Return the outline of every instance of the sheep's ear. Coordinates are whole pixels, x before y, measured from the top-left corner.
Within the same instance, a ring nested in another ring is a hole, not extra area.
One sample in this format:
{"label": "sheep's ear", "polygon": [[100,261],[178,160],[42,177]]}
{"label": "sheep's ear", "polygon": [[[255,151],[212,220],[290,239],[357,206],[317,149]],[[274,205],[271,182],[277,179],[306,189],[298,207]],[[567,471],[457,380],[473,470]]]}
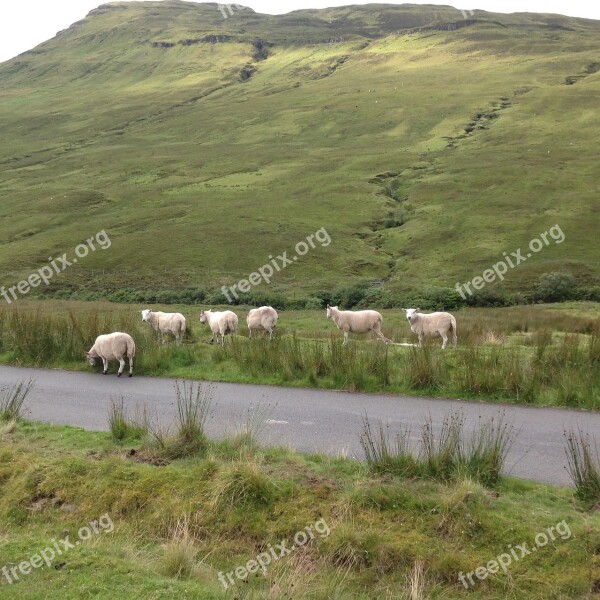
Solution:
{"label": "sheep's ear", "polygon": [[416,312],[420,312],[421,309],[420,308],[416,308],[415,311]]}
{"label": "sheep's ear", "polygon": [[408,313],[408,309],[404,308],[401,309],[406,313],[407,311]]}

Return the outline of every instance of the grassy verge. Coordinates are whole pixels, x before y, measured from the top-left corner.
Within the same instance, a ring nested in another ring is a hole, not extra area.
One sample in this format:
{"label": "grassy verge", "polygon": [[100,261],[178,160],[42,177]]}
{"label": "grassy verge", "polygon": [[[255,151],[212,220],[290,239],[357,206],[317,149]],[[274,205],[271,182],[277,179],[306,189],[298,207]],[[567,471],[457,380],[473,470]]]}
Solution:
{"label": "grassy verge", "polygon": [[[574,490],[499,478],[490,489],[465,474],[408,475],[377,469],[377,465],[318,455],[307,456],[280,449],[262,449],[250,435],[240,435],[218,443],[203,437],[202,416],[207,400],[190,388],[179,391],[179,420],[172,436],[158,440],[148,427],[122,413],[117,403],[110,414],[114,433],[133,423],[138,425],[116,440],[111,433],[91,433],[73,428],[18,421],[16,426],[0,433],[0,568],[7,567],[8,577],[0,574],[0,598],[34,599],[60,596],[66,598],[289,598],[332,599],[517,598],[589,598],[600,583],[598,555],[600,516],[575,496]],[[62,553],[24,575],[18,565],[51,548],[68,535],[72,548],[59,542]],[[496,559],[511,564],[480,579],[472,573]],[[264,570],[249,575],[242,570],[269,556],[274,556]],[[177,457],[168,450],[187,440],[188,445]],[[525,542],[531,554],[510,552]],[[281,558],[281,543],[291,551]],[[441,439],[437,449],[449,446]]]}
{"label": "grassy verge", "polygon": [[[274,384],[380,392],[393,392],[563,406],[594,408],[600,407],[600,330],[598,326],[598,305],[593,303],[496,309],[467,309],[457,312],[459,327],[459,349],[442,351],[437,340],[423,348],[388,346],[358,336],[347,346],[342,346],[340,333],[321,311],[281,312],[276,340],[248,339],[244,326],[244,310],[240,309],[240,334],[222,347],[208,345],[210,335],[198,322],[198,311],[189,307],[173,307],[187,315],[194,331],[182,347],[160,344],[151,328],[141,321],[137,307],[99,303],[23,302],[19,308],[0,311],[0,361],[6,364],[45,366],[85,370],[89,368],[82,358],[98,334],[116,330],[131,332],[137,343],[136,373],[208,380]],[[402,314],[390,310],[384,311],[384,334],[396,342],[415,342]]]}

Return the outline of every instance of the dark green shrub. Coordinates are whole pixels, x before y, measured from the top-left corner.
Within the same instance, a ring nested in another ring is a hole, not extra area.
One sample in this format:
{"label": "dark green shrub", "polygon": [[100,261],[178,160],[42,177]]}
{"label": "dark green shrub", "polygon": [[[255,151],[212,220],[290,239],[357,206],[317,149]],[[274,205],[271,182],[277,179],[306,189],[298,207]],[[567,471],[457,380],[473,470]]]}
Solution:
{"label": "dark green shrub", "polygon": [[535,286],[534,294],[535,300],[542,302],[559,302],[578,299],[578,287],[576,279],[571,273],[562,272],[543,273],[539,278]]}

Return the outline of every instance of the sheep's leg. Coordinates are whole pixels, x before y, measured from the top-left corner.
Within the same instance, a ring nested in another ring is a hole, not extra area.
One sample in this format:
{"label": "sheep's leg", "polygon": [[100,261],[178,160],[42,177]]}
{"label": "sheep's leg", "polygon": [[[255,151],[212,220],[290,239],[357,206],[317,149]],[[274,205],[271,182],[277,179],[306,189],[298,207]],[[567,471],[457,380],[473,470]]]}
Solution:
{"label": "sheep's leg", "polygon": [[418,334],[418,343],[419,347],[422,347],[423,345],[423,336],[422,334]]}
{"label": "sheep's leg", "polygon": [[108,374],[108,361],[106,358],[102,358],[103,362],[103,374]]}
{"label": "sheep's leg", "polygon": [[129,364],[130,370],[129,377],[133,377],[133,365],[134,361],[133,356],[130,356],[129,359]]}
{"label": "sheep's leg", "polygon": [[249,328],[249,339],[253,338],[252,337],[252,329]]}
{"label": "sheep's leg", "polygon": [[453,328],[452,330],[452,343],[454,348],[458,347],[457,346],[457,335],[455,330]]}
{"label": "sheep's leg", "polygon": [[125,366],[125,362],[124,358],[120,358],[119,361],[120,366],[119,367],[118,373],[118,377],[121,377],[123,371]]}
{"label": "sheep's leg", "polygon": [[348,331],[344,331],[344,340],[343,344],[346,345],[348,342]]}
{"label": "sheep's leg", "polygon": [[270,341],[272,341],[273,335],[273,328],[271,328],[267,331],[269,331],[269,337]]}
{"label": "sheep's leg", "polygon": [[373,329],[374,335],[375,333],[376,338],[384,342],[384,343],[388,341],[382,333],[380,329]]}
{"label": "sheep's leg", "polygon": [[448,341],[448,338],[446,334],[442,332],[440,332],[440,334],[443,340],[442,347],[442,349],[445,349],[446,346]]}

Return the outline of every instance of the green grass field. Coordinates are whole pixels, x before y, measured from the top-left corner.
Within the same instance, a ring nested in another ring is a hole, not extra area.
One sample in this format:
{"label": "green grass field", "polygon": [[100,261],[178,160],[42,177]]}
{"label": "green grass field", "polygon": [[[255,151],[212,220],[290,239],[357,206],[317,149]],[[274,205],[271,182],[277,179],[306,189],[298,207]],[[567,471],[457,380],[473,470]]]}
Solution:
{"label": "green grass field", "polygon": [[[463,20],[451,7],[375,6],[306,11],[273,18],[242,10],[225,20],[214,5],[177,2],[107,4],[43,45],[0,65],[0,218],[0,263],[3,285],[12,285],[92,235],[106,229],[113,242],[110,250],[94,253],[54,279],[52,290],[171,289],[188,286],[216,289],[234,283],[324,226],[333,240],[327,248],[318,247],[275,277],[268,290],[290,297],[360,282],[384,281],[392,292],[435,286],[452,289],[457,281],[467,281],[557,223],[566,236],[563,244],[551,244],[505,277],[507,290],[530,290],[541,273],[562,271],[574,274],[580,283],[593,287],[598,282],[597,177],[598,22],[547,15],[498,15],[476,10],[474,23],[454,31],[404,30]],[[255,72],[243,81],[242,70]]]}
{"label": "green grass field", "polygon": [[[101,302],[43,301],[22,301],[17,307],[0,310],[0,363],[81,370],[91,370],[84,358],[98,334],[125,330],[135,338],[137,350],[134,373],[141,375],[377,392],[390,392],[484,400],[597,409],[600,405],[600,337],[598,329],[599,303],[571,303],[487,309],[464,309],[456,312],[459,344],[457,349],[441,350],[441,339],[437,338],[421,348],[386,345],[368,336],[351,335],[351,343],[342,346],[343,336],[332,321],[326,319],[325,311],[281,311],[274,341],[261,334],[249,340],[245,322],[246,308],[235,307],[240,320],[238,336],[228,338],[224,347],[210,344],[210,329],[198,321],[202,306],[173,306],[168,309],[180,311],[187,317],[192,331],[180,348],[172,340],[163,346],[149,324],[141,322],[140,310],[147,306],[123,305]],[[417,343],[401,310],[383,310],[385,336],[396,343]],[[110,371],[116,372],[116,362]]]}
{"label": "green grass field", "polygon": [[[448,479],[406,476],[371,470],[367,465],[341,458],[299,455],[287,450],[260,448],[251,432],[216,443],[199,437],[194,452],[169,460],[156,460],[157,442],[134,436],[114,441],[108,433],[88,433],[79,429],[24,422],[0,423],[0,570],[0,598],[32,600],[60,596],[68,599],[125,597],[130,599],[195,598],[209,599],[420,600],[439,598],[531,599],[548,600],[593,598],[600,579],[598,552],[599,513],[575,497],[573,490],[503,478],[491,488],[459,474]],[[257,573],[224,588],[218,578],[236,569],[273,548],[279,556],[282,541],[290,552]],[[498,572],[479,577],[472,575],[477,567],[489,565]],[[311,525],[314,536],[305,543],[296,535]],[[510,564],[499,570],[497,559]]]}

